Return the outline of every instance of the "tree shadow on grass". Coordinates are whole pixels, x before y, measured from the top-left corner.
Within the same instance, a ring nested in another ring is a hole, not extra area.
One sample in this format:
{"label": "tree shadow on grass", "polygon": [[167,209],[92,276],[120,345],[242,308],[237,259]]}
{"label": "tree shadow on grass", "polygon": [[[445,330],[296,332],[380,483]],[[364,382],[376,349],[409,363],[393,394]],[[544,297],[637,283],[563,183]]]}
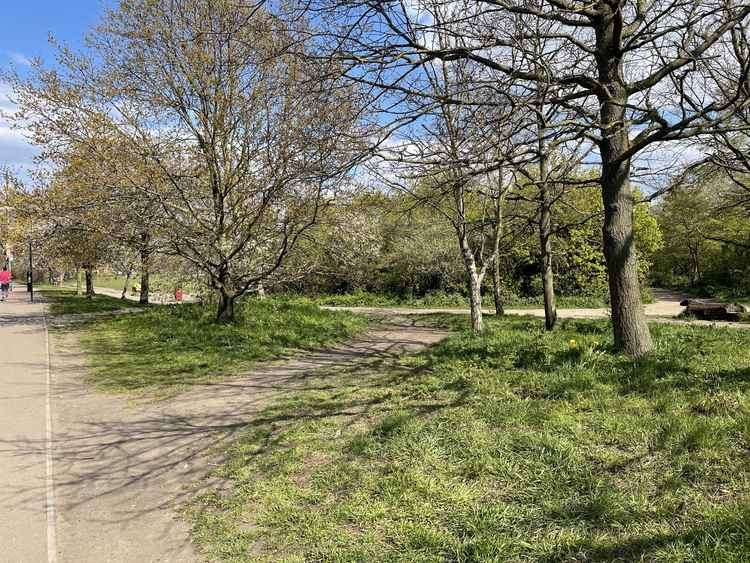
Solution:
{"label": "tree shadow on grass", "polygon": [[726,510],[708,517],[699,525],[669,532],[657,532],[619,540],[610,538],[604,539],[589,538],[567,546],[550,555],[539,559],[547,563],[578,561],[617,562],[640,561],[658,561],[664,557],[663,551],[676,546],[689,549],[689,560],[698,561],[747,561],[746,557],[750,550],[750,507],[746,503],[731,507],[733,511]]}

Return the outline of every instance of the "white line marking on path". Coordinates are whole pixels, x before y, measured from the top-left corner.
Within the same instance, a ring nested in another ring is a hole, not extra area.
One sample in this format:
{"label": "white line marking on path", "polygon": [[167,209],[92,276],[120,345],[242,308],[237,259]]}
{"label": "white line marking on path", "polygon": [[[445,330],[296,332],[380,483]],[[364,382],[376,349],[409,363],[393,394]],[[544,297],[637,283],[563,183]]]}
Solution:
{"label": "white line marking on path", "polygon": [[49,340],[49,334],[46,315],[43,315],[43,322],[45,335],[46,359],[46,399],[45,403],[46,417],[46,477],[45,481],[46,489],[46,512],[47,534],[47,563],[56,563],[57,559],[56,534],[56,517],[54,487],[53,455],[52,453],[53,443],[51,397],[52,389],[51,360]]}

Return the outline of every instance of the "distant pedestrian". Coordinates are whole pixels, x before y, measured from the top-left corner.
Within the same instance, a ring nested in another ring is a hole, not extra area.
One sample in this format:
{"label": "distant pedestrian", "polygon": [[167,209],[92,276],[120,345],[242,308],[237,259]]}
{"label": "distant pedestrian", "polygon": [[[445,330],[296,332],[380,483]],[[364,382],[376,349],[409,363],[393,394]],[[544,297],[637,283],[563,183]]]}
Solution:
{"label": "distant pedestrian", "polygon": [[10,288],[11,278],[11,274],[8,270],[7,267],[3,267],[2,271],[0,271],[0,300],[4,301],[7,300]]}

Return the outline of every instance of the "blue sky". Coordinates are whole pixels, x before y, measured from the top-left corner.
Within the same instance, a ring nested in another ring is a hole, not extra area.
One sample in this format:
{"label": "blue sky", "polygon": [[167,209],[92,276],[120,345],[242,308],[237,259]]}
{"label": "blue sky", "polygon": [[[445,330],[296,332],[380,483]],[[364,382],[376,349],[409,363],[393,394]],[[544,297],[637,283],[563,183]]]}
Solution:
{"label": "blue sky", "polygon": [[[80,45],[84,34],[97,22],[105,7],[112,0],[46,0],[5,0],[3,6],[0,21],[0,65],[5,69],[10,65],[14,65],[22,72],[32,58],[41,57],[47,65],[54,64],[54,53],[48,42],[48,38],[51,33],[57,40],[73,46]],[[33,149],[27,145],[21,132],[11,131],[6,123],[0,120],[0,166],[9,166],[25,177],[24,168],[30,167],[33,156]],[[12,110],[7,98],[8,90],[5,84],[0,83],[0,109],[7,111]]]}

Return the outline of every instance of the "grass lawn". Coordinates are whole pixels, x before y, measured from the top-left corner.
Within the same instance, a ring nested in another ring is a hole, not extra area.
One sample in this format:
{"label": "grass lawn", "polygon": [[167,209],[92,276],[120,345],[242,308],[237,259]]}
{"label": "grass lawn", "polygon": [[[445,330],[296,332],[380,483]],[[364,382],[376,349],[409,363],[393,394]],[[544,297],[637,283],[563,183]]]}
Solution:
{"label": "grass lawn", "polygon": [[[568,320],[553,334],[544,333],[539,319],[517,318],[487,319],[487,335],[478,339],[463,331],[432,349],[368,373],[357,369],[329,374],[257,415],[214,476],[225,484],[204,495],[188,509],[196,540],[208,556],[223,561],[749,561],[750,545],[750,331],[652,324],[657,351],[650,358],[635,362],[612,352],[608,321]],[[466,319],[450,319],[465,326]]]}
{"label": "grass lawn", "polygon": [[48,302],[50,311],[54,315],[79,314],[116,311],[126,309],[133,309],[143,307],[137,303],[131,301],[123,300],[104,295],[95,295],[92,299],[88,299],[84,296],[76,294],[75,290],[50,286],[45,286],[39,289],[39,290]]}
{"label": "grass lawn", "polygon": [[249,299],[236,305],[238,320],[233,324],[216,324],[213,308],[196,304],[153,306],[143,313],[98,320],[87,326],[80,340],[90,362],[89,381],[101,390],[115,392],[135,391],[168,394],[189,386],[239,374],[257,361],[274,359],[293,349],[313,348],[348,338],[365,328],[368,321],[352,314],[326,311],[313,305]]}
{"label": "grass lawn", "polygon": [[[125,283],[125,276],[119,276],[102,274],[100,275],[96,275],[94,279],[94,284],[95,288],[100,287],[122,291]],[[140,284],[140,276],[132,276],[129,281],[129,286],[138,285]]]}

